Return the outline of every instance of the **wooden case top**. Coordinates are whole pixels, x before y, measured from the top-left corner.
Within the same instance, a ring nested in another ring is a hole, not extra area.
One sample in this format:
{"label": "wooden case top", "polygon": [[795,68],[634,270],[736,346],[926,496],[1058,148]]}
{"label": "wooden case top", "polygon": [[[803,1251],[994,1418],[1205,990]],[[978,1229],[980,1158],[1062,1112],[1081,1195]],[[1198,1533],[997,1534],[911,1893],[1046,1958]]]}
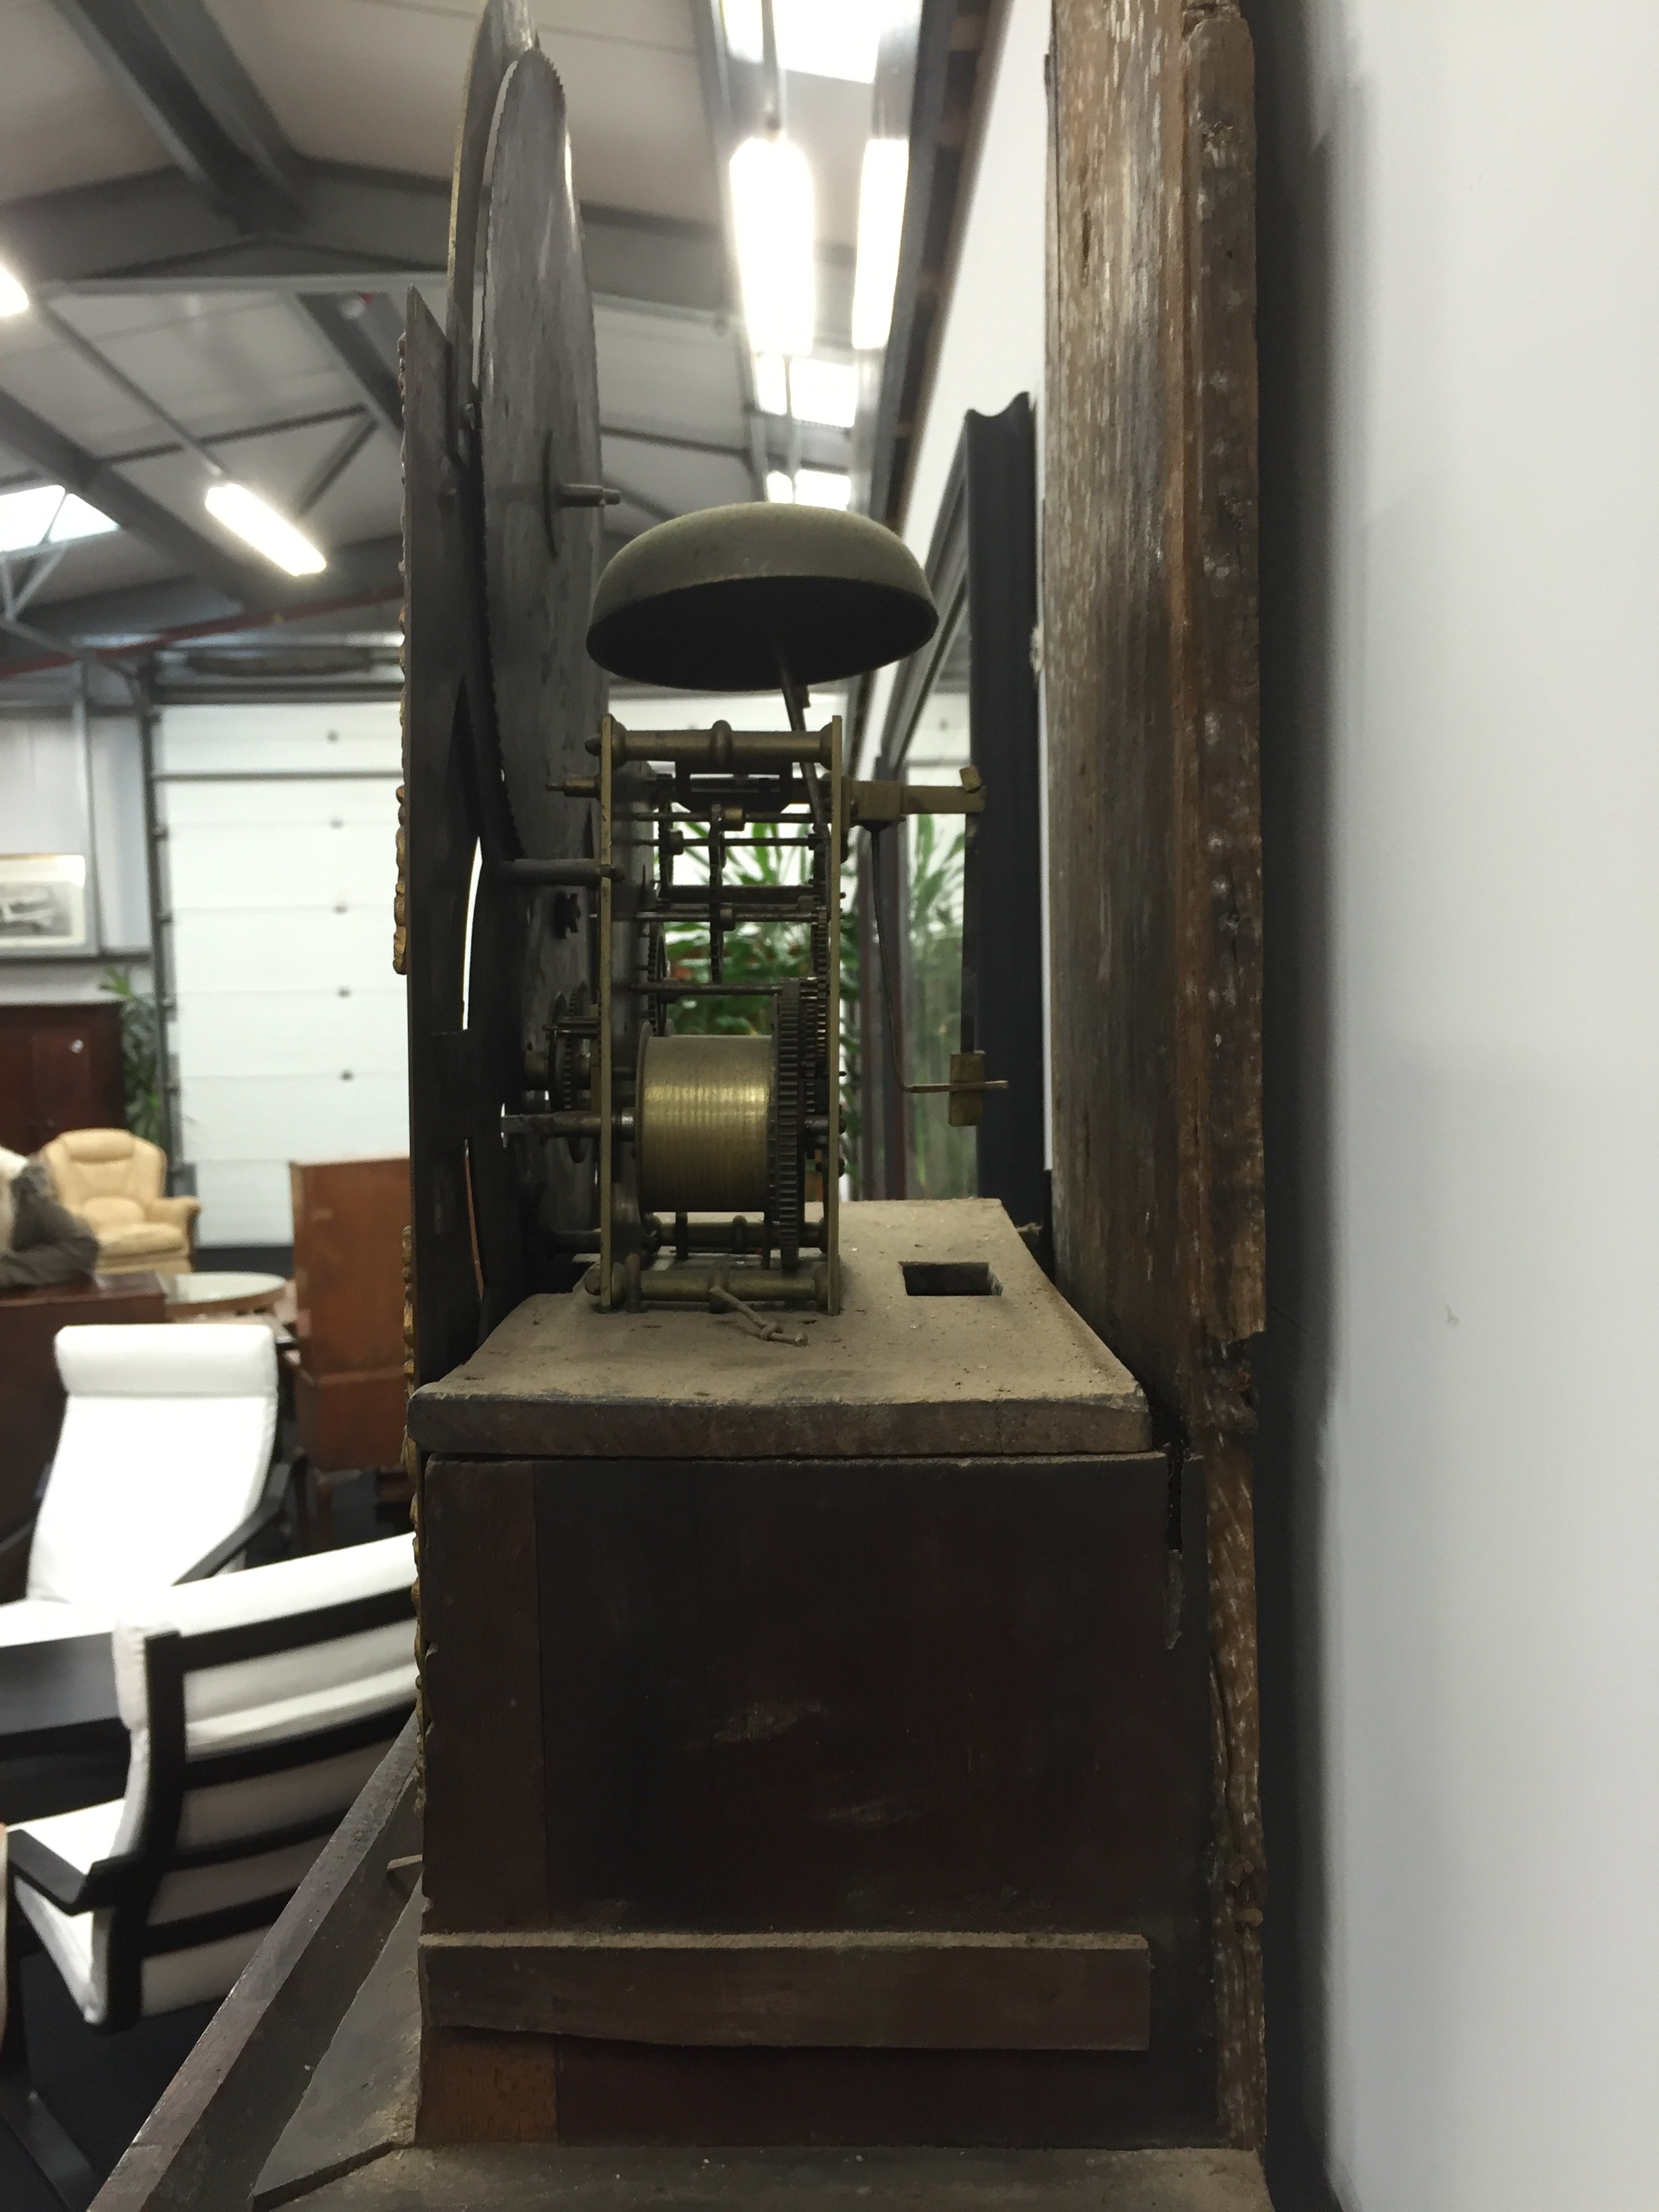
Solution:
{"label": "wooden case top", "polygon": [[[763,1340],[741,1317],[689,1308],[601,1315],[586,1291],[527,1298],[465,1364],[410,1399],[409,1429],[423,1449],[447,1453],[647,1458],[836,1455],[1118,1455],[1146,1450],[1151,1440],[1146,1402],[1138,1383],[1045,1278],[997,1200],[852,1202],[842,1212],[843,1311],[836,1316],[787,1314],[783,1326],[806,1337],[805,1346]],[[903,1268],[913,1262],[988,1267],[998,1287],[992,1295],[911,1295]]]}

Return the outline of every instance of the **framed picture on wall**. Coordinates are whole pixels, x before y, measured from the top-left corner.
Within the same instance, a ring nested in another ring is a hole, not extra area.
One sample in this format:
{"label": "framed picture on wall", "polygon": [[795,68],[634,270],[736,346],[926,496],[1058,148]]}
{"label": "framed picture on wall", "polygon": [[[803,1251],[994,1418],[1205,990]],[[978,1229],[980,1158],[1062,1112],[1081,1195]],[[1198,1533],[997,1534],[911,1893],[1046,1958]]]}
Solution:
{"label": "framed picture on wall", "polygon": [[88,863],[83,854],[0,854],[0,957],[48,954],[85,954],[91,950],[88,936]]}

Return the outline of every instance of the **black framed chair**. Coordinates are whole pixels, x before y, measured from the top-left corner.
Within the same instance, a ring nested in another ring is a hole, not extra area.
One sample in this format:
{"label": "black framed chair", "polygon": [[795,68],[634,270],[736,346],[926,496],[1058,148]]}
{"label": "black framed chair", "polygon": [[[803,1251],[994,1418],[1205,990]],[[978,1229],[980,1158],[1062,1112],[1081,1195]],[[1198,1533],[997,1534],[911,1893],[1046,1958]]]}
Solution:
{"label": "black framed chair", "polygon": [[404,1535],[166,1590],[142,1620],[118,1624],[113,1636],[118,1692],[133,1747],[125,1798],[20,1825],[9,1831],[6,2027],[0,2054],[0,2113],[67,2204],[88,2203],[97,2178],[30,2087],[18,1964],[27,1944],[45,1949],[88,2023],[106,2033],[227,1994],[414,1707],[413,1538]]}

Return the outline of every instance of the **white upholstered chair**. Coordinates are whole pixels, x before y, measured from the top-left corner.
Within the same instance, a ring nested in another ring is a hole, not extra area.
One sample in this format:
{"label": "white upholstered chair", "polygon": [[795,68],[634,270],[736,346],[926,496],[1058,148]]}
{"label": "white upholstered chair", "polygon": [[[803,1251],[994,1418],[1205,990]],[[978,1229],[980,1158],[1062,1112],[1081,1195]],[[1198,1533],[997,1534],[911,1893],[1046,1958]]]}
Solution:
{"label": "white upholstered chair", "polygon": [[9,1832],[13,1906],[50,1954],[87,2021],[106,2029],[225,1995],[414,1708],[413,1536],[402,1535],[177,1588],[113,1632],[118,1697],[133,1747],[125,1799],[19,1825]]}
{"label": "white upholstered chair", "polygon": [[29,1543],[26,1595],[0,1607],[0,1645],[97,1632],[171,1584],[228,1566],[281,1510],[285,1471],[272,1465],[277,1414],[277,1376],[274,1340],[264,1323],[66,1327],[56,1338],[56,1357],[68,1399],[58,1445],[33,1529],[7,1541]]}

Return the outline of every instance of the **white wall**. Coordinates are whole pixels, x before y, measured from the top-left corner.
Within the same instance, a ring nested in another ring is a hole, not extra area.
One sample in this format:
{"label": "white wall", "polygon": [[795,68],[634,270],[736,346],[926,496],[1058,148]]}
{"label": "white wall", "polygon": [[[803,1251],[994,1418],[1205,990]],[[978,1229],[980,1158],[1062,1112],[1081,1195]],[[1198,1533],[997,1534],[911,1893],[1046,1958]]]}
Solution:
{"label": "white wall", "polygon": [[88,931],[93,941],[86,959],[0,955],[0,1002],[64,1002],[100,997],[98,980],[112,957],[129,968],[141,989],[148,984],[149,932],[143,806],[142,757],[137,724],[134,717],[94,714],[83,727],[71,711],[42,708],[36,714],[0,715],[0,853],[81,853],[88,860]]}
{"label": "white wall", "polygon": [[1631,2212],[1659,2203],[1659,1448],[1652,1412],[1659,1255],[1659,265],[1651,232],[1659,198],[1659,12],[1630,0],[1447,6],[1423,0],[1260,0],[1252,9],[1261,91],[1271,1334],[1263,1373],[1262,1507],[1278,2136],[1305,2128],[1346,2212]]}
{"label": "white wall", "polygon": [[[159,746],[173,923],[172,952],[182,1132],[178,1152],[196,1169],[200,1245],[282,1245],[292,1240],[289,1162],[404,1153],[408,1142],[404,987],[392,968],[399,726],[397,703],[171,707],[162,715]],[[252,772],[270,772],[271,781],[240,781]]]}

